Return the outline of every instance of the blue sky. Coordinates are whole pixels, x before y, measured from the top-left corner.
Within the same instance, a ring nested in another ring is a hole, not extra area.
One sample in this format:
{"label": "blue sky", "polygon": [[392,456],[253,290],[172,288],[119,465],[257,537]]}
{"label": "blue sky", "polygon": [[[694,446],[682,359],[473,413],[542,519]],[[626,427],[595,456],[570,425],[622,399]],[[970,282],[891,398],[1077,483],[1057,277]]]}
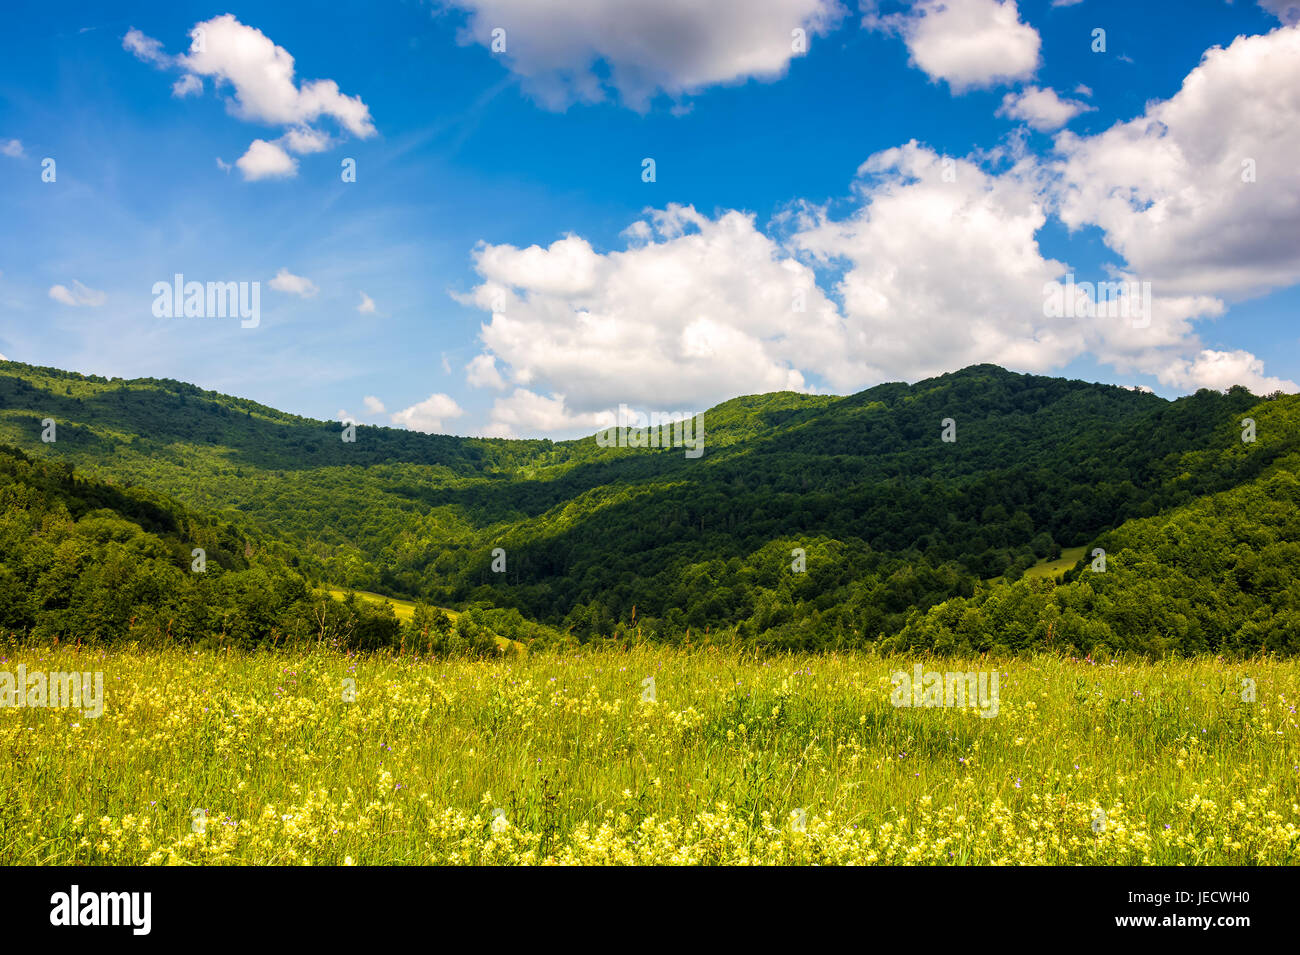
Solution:
{"label": "blue sky", "polygon": [[[978,362],[1148,387],[1169,396],[1240,381],[1258,391],[1296,390],[1300,263],[1300,28],[1287,2],[1190,0],[1182,5],[992,0],[894,2],[559,0],[461,0],[445,3],[226,4],[142,3],[109,20],[96,4],[17,5],[0,44],[0,352],[10,359],[112,376],[177,378],[302,414],[457,433],[565,437],[592,431],[616,405],[691,411],[739,394],[790,388],[844,394],[884,380],[912,380]],[[1077,279],[1149,281],[1154,303],[1145,323],[1045,316],[1045,283]],[[260,282],[260,323],[155,316],[153,286],[179,272],[191,281]],[[356,160],[356,182],[341,181],[343,160]],[[495,28],[504,29],[505,51],[491,50]],[[44,159],[54,159],[54,182],[42,181]]]}

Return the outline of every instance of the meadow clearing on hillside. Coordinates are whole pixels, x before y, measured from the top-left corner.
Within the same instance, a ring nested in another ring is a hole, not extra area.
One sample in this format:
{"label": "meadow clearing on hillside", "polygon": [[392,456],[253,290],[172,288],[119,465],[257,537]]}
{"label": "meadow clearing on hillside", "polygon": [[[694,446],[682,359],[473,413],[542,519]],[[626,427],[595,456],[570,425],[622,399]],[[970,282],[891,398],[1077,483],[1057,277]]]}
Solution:
{"label": "meadow clearing on hillside", "polygon": [[[1056,579],[1069,570],[1084,556],[1088,549],[1086,546],[1075,547],[1062,549],[1060,557],[1041,560],[1024,570],[1023,579]],[[995,584],[1003,582],[1005,578],[1000,576],[988,579],[986,583]]]}
{"label": "meadow clearing on hillside", "polygon": [[[343,655],[333,652],[239,652],[0,648],[0,672],[103,671],[104,711],[97,719],[76,708],[0,707],[0,864],[566,864],[1015,864],[1294,864],[1300,856],[1300,661],[1198,659],[1155,663],[1097,663],[1057,658],[942,660],[855,654],[761,657],[720,650],[644,648],[492,660]],[[985,718],[974,708],[893,706],[891,674],[919,663],[938,671],[998,670],[999,713]],[[1255,702],[1243,699],[1243,680],[1254,680]]]}

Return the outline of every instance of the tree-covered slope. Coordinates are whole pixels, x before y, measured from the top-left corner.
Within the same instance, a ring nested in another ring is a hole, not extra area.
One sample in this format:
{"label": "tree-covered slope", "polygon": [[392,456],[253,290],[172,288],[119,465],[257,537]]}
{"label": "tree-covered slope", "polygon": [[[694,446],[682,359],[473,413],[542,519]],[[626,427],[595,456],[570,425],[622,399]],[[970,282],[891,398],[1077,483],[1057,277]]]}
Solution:
{"label": "tree-covered slope", "polygon": [[916,617],[886,647],[960,652],[1053,647],[1070,652],[1105,656],[1116,650],[1159,656],[1172,652],[1246,654],[1262,651],[1292,654],[1300,650],[1300,481],[1296,477],[1300,456],[1294,455],[1276,464],[1265,476],[1228,491],[1205,496],[1163,515],[1131,521],[1097,539],[1104,558],[1088,556],[1066,575],[1062,586],[1040,578],[984,589],[971,598],[949,600]]}
{"label": "tree-covered slope", "polygon": [[[360,426],[355,444],[341,441],[339,423],[313,421],[169,380],[113,381],[8,363],[0,365],[0,439],[113,480],[143,485],[284,544],[308,579],[453,605],[507,607],[582,639],[639,634],[674,640],[719,633],[776,645],[833,646],[899,636],[909,619],[950,598],[979,598],[980,580],[1004,575],[1010,585],[1036,561],[1097,540],[1132,519],[1151,517],[1250,482],[1300,446],[1296,398],[1206,391],[1175,401],[1112,386],[1017,374],[986,364],[913,384],[889,383],[843,398],[782,393],[735,399],[703,413],[705,454],[692,460],[679,449],[602,448],[592,438],[566,442],[460,438]],[[1257,418],[1258,441],[1243,444],[1241,418]],[[42,419],[57,421],[58,441],[40,442]],[[494,547],[505,550],[505,572],[494,571]],[[941,441],[945,419],[952,419],[956,441]]]}
{"label": "tree-covered slope", "polygon": [[21,451],[0,445],[0,638],[31,637],[41,641],[91,644],[133,642],[148,646],[191,643],[223,646],[286,645],[318,640],[345,648],[370,649],[406,645],[415,650],[496,652],[498,631],[516,639],[551,641],[559,635],[500,612],[474,610],[452,622],[446,615],[421,603],[403,626],[390,608],[348,596],[343,602],[315,592],[293,566],[292,551],[249,539],[228,524],[205,518],[155,493],[84,478],[66,464],[31,459]]}
{"label": "tree-covered slope", "polygon": [[226,524],[204,519],[150,492],[81,478],[66,464],[32,460],[18,450],[0,447],[0,629],[54,639],[91,642],[110,639],[136,639],[147,642],[191,640],[206,634],[225,634],[240,644],[285,622],[285,612],[307,599],[306,582],[275,555],[267,553]]}

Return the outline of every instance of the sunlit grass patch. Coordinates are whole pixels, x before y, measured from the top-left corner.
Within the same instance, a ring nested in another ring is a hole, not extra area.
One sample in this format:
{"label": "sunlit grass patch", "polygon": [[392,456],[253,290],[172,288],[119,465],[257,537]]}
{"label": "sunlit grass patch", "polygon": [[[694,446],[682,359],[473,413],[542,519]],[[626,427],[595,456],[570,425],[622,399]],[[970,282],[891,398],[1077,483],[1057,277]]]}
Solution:
{"label": "sunlit grass patch", "polygon": [[[103,671],[106,709],[98,720],[74,709],[0,707],[0,864],[431,863],[1294,864],[1300,851],[1299,662],[1202,660],[1100,664],[1055,658],[924,662],[941,670],[999,669],[1000,707],[994,719],[967,708],[893,706],[891,674],[918,661],[865,654],[757,658],[719,650],[641,649],[487,660],[297,653],[82,651],[26,648],[1,652],[0,669]],[[643,679],[655,677],[655,702],[643,701]],[[1253,679],[1254,703],[1244,699],[1242,679]],[[196,832],[194,809],[206,810],[206,823]]]}

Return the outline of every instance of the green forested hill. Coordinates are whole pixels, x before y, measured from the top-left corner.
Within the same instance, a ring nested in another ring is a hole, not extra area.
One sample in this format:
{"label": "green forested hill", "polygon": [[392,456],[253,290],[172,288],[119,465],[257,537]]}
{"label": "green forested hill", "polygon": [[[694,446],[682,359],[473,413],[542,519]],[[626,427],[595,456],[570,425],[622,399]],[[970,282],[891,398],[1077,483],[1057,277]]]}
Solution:
{"label": "green forested hill", "polygon": [[198,642],[222,646],[285,645],[322,641],[345,648],[365,650],[405,644],[414,650],[498,653],[498,633],[552,643],[559,635],[505,612],[474,608],[453,620],[446,614],[421,602],[399,621],[391,606],[379,607],[350,593],[341,601],[313,590],[285,558],[285,548],[248,539],[229,525],[199,516],[156,493],[84,478],[66,464],[34,460],[18,450],[0,445],[0,637],[24,635],[43,641],[81,643],[133,642],[148,646]]}
{"label": "green forested hill", "polygon": [[92,642],[116,638],[156,642],[174,638],[185,642],[208,632],[231,635],[236,641],[284,622],[284,610],[307,597],[304,582],[273,555],[264,553],[230,526],[200,517],[141,488],[124,489],[78,477],[68,465],[32,460],[16,449],[0,448],[0,631],[33,633],[42,638]]}
{"label": "green forested hill", "polygon": [[[1012,373],[985,364],[911,385],[891,382],[845,398],[782,393],[736,399],[704,412],[704,457],[688,460],[679,449],[599,448],[593,439],[566,442],[457,438],[362,426],[353,445],[340,441],[338,423],[313,421],[169,380],[114,381],[0,362],[0,440],[106,480],[149,488],[281,546],[285,562],[314,583],[329,583],[452,605],[509,608],[580,640],[635,634],[664,640],[738,638],[773,645],[816,647],[889,639],[982,644],[926,623],[941,610],[979,613],[989,599],[982,579],[1004,576],[1007,593],[1034,562],[1129,530],[1126,521],[1148,518],[1195,522],[1208,495],[1275,481],[1300,449],[1300,399],[1205,391],[1174,402],[1117,387]],[[1074,645],[1165,646],[1066,626]],[[1258,441],[1243,444],[1240,421],[1250,415],[1257,420]],[[1148,546],[1147,536],[1115,536],[1120,551]],[[41,421],[57,421],[58,441],[41,443]],[[506,549],[506,572],[491,571],[495,547]],[[945,418],[955,420],[956,442],[939,440]],[[1204,638],[1214,647],[1227,639],[1225,622]],[[805,551],[806,573],[791,571],[795,548]],[[1188,629],[1171,638],[1174,646],[1201,638]]]}
{"label": "green forested hill", "polygon": [[1300,482],[1296,477],[1300,456],[1292,455],[1263,478],[1222,493],[1206,496],[1164,515],[1131,521],[1099,538],[1096,545],[1107,553],[1103,570],[1087,557],[1068,573],[1062,586],[1029,577],[1015,584],[984,589],[971,598],[950,600],[914,618],[900,634],[885,643],[893,649],[930,648],[968,653],[1001,647],[1022,648],[1053,646],[1102,654],[1117,650],[1162,655],[1172,651],[1242,654],[1261,650],[1291,654],[1300,651]]}

